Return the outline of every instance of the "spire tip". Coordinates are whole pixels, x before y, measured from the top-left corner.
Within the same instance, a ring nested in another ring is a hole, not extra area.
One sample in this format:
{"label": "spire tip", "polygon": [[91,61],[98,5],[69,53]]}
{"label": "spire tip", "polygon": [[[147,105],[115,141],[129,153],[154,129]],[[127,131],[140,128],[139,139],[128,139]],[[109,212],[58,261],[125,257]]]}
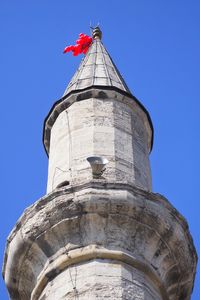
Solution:
{"label": "spire tip", "polygon": [[99,26],[94,27],[96,28],[92,28],[92,38],[95,39],[100,39],[101,41],[102,36],[102,32],[99,27]]}

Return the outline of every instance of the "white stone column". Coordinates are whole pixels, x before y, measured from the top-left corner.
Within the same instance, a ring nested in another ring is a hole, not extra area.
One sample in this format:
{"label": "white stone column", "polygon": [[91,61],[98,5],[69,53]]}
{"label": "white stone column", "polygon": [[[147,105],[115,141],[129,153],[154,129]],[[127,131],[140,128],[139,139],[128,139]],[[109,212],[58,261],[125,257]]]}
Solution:
{"label": "white stone column", "polygon": [[[52,119],[49,148],[49,161],[48,182],[47,193],[51,191],[63,184],[82,184],[92,178],[91,168],[87,160],[88,156],[102,156],[108,159],[109,162],[103,175],[106,180],[128,183],[142,188],[151,191],[151,176],[149,160],[149,154],[151,145],[152,133],[146,114],[136,102],[131,98],[112,91],[106,91],[103,99],[99,97],[99,92],[93,89],[89,98],[83,100],[78,102],[76,101],[67,108],[61,111],[54,121],[53,112],[51,113]],[[66,102],[71,100],[66,98]],[[62,110],[64,105],[62,102]]]}

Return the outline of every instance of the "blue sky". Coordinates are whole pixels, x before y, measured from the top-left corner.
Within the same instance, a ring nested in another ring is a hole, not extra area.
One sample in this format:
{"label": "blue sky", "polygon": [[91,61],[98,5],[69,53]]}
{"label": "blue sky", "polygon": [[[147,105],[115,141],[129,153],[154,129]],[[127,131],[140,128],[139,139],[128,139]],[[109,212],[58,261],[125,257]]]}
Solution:
{"label": "blue sky", "polygon": [[[123,76],[131,91],[144,105],[149,111],[154,125],[155,137],[151,160],[153,183],[153,191],[164,195],[186,217],[198,253],[200,253],[200,210],[199,193],[200,141],[199,137],[200,91],[199,84],[200,56],[200,1],[175,0],[161,1],[157,0],[89,1],[50,1],[0,0],[0,17],[1,39],[0,55],[1,111],[0,125],[1,131],[1,143],[0,152],[1,162],[0,263],[2,263],[6,238],[25,208],[45,194],[48,162],[42,143],[42,131],[44,119],[53,103],[61,97],[68,83],[79,64],[82,56],[62,55],[65,46],[74,42],[80,32],[89,33],[90,21],[95,26],[99,21],[103,34],[103,42]],[[192,300],[200,300],[200,277],[198,268]],[[0,285],[0,300],[9,300],[2,279]]]}

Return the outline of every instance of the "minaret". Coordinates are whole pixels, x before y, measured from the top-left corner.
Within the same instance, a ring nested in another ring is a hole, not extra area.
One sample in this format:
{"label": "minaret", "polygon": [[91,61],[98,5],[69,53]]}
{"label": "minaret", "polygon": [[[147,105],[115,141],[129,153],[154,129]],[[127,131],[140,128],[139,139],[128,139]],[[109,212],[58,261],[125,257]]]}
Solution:
{"label": "minaret", "polygon": [[196,268],[197,256],[186,220],[162,195],[152,193],[149,157],[153,142],[153,126],[147,110],[131,93],[101,41],[101,31],[97,26],[93,31],[93,42],[64,93],[63,97],[53,105],[44,123],[43,141],[49,160],[47,194],[25,210],[8,238],[4,261],[3,274],[11,300],[57,300],[72,299],[83,300],[90,299],[189,300],[192,291]]}

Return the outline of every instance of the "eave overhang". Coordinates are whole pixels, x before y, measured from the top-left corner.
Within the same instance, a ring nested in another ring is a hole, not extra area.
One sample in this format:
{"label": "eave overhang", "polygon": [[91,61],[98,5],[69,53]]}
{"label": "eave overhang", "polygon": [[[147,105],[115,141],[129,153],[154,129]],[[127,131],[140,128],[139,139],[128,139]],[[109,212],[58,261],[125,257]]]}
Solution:
{"label": "eave overhang", "polygon": [[[43,142],[44,146],[47,156],[49,155],[50,137],[52,127],[60,113],[65,110],[75,102],[83,101],[90,98],[94,98],[103,99],[110,98],[122,101],[125,96],[133,101],[139,106],[146,116],[152,133],[151,135],[151,139],[149,142],[149,152],[151,152],[153,145],[154,131],[152,121],[149,113],[147,110],[136,97],[131,94],[116,87],[110,86],[94,86],[96,85],[79,90],[74,90],[70,92],[54,103],[54,104],[50,110],[44,121],[43,130]],[[109,97],[109,92],[111,97]]]}

